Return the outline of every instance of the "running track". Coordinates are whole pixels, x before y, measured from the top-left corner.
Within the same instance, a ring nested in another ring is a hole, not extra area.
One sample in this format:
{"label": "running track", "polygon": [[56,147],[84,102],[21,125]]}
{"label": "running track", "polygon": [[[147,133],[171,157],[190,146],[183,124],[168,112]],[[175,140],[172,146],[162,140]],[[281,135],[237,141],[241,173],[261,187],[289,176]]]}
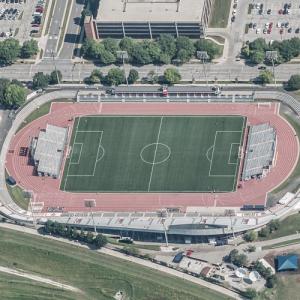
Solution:
{"label": "running track", "polygon": [[[269,105],[245,104],[238,104],[232,103],[228,104],[186,103],[53,103],[49,114],[40,118],[29,124],[15,135],[11,142],[9,149],[15,152],[7,154],[6,165],[8,173],[14,177],[19,185],[26,189],[34,192],[34,202],[44,202],[44,212],[49,207],[63,207],[65,211],[83,211],[89,209],[84,207],[84,199],[96,199],[95,211],[153,211],[161,208],[172,207],[178,207],[183,211],[188,207],[207,207],[211,206],[234,207],[239,207],[245,204],[265,204],[267,193],[284,181],[290,175],[297,163],[299,152],[298,139],[293,129],[278,113],[280,104],[274,103]],[[214,194],[208,193],[128,193],[124,194],[118,193],[74,193],[59,191],[60,179],[45,178],[32,175],[33,167],[27,164],[29,158],[19,156],[19,147],[28,147],[31,137],[37,136],[40,129],[44,129],[47,123],[60,126],[67,126],[71,129],[73,125],[73,117],[91,114],[116,115],[120,114],[165,115],[240,115],[247,116],[249,124],[258,124],[266,121],[277,130],[276,164],[264,179],[245,182],[235,192]]]}

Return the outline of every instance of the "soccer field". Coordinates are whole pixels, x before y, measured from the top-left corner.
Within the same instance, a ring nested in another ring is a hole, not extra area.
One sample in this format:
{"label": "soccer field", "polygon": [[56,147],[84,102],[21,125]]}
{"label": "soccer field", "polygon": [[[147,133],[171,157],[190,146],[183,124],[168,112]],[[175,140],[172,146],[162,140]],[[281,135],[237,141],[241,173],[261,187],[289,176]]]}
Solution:
{"label": "soccer field", "polygon": [[86,116],[75,119],[69,154],[65,166],[61,186],[61,190],[76,192],[181,192],[227,192],[235,190],[239,165],[240,146],[242,145],[246,118],[241,116]]}

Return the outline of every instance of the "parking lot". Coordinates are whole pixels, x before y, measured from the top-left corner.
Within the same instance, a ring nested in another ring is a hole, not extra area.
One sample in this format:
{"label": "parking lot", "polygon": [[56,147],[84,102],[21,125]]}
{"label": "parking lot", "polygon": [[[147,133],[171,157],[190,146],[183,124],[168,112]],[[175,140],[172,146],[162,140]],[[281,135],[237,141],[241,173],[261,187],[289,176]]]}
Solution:
{"label": "parking lot", "polygon": [[25,1],[19,0],[19,3],[6,3],[6,1],[0,0],[0,41],[10,37],[13,37],[17,39],[22,43],[26,40],[30,40],[32,32],[38,33],[40,28],[40,24],[31,24],[34,23],[38,23],[37,19],[35,20],[33,15],[39,18],[41,23],[43,12],[42,10],[36,11],[36,7],[39,3],[43,3],[43,0],[29,1],[30,0]]}
{"label": "parking lot", "polygon": [[262,1],[258,0],[257,2],[253,2],[253,9],[249,8],[247,16],[246,27],[249,27],[244,36],[245,40],[249,40],[251,41],[259,37],[264,37],[268,41],[289,39],[293,37],[300,37],[300,1],[298,0],[281,1],[273,0],[266,0]]}

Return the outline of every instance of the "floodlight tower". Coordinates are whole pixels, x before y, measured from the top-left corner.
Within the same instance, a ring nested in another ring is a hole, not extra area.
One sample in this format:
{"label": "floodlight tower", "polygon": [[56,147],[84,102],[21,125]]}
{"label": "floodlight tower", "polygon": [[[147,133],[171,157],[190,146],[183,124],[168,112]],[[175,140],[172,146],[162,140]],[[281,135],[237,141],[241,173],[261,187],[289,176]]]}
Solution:
{"label": "floodlight tower", "polygon": [[89,199],[85,200],[84,204],[86,205],[84,206],[90,208],[90,212],[94,228],[94,232],[97,233],[97,231],[94,219],[92,208],[96,206],[96,202],[95,199]]}
{"label": "floodlight tower", "polygon": [[208,51],[197,51],[197,58],[202,61],[203,67],[206,83],[208,86],[208,81],[207,77],[205,64],[206,60],[208,60],[210,58],[207,52]]}
{"label": "floodlight tower", "polygon": [[117,57],[122,60],[123,68],[125,75],[126,83],[128,87],[128,79],[126,75],[125,64],[125,59],[128,59],[128,52],[126,51],[117,51]]}
{"label": "floodlight tower", "polygon": [[266,51],[266,59],[272,62],[272,66],[273,72],[274,82],[276,86],[275,68],[274,63],[275,60],[277,60],[278,56],[278,55],[277,51]]}
{"label": "floodlight tower", "polygon": [[165,225],[165,221],[168,216],[167,210],[163,209],[157,212],[157,215],[160,219],[161,217],[161,220],[164,230],[165,239],[166,243],[166,247],[170,246],[169,245],[168,242],[167,229]]}

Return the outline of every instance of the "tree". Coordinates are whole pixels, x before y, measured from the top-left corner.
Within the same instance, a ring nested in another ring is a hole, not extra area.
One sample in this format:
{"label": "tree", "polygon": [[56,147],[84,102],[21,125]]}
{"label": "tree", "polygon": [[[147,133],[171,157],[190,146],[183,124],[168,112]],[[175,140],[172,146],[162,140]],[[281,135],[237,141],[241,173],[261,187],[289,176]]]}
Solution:
{"label": "tree", "polygon": [[280,224],[279,220],[271,220],[269,224],[267,225],[269,228],[270,233],[274,232],[272,231],[276,231],[280,228]]}
{"label": "tree", "polygon": [[176,58],[181,60],[182,63],[189,61],[191,58],[195,53],[195,47],[193,43],[189,38],[184,36],[181,36],[177,38],[176,43],[177,53]]}
{"label": "tree", "polygon": [[249,49],[252,50],[257,50],[261,51],[265,52],[264,51],[269,49],[269,46],[267,44],[265,39],[263,38],[258,38],[253,41],[249,43]]}
{"label": "tree", "polygon": [[100,248],[106,245],[107,243],[107,239],[104,235],[100,234],[97,234],[97,235],[94,240],[94,243],[97,248]]}
{"label": "tree", "polygon": [[256,251],[256,247],[253,245],[249,245],[247,250],[249,251],[247,252],[255,252]]}
{"label": "tree", "polygon": [[152,63],[152,58],[150,55],[148,48],[145,43],[143,44],[138,42],[132,50],[131,55],[131,59],[134,63],[143,65]]}
{"label": "tree", "polygon": [[28,41],[26,41],[24,42],[22,47],[21,48],[21,58],[29,58],[37,54],[39,50],[37,41],[32,39]]}
{"label": "tree", "polygon": [[113,68],[111,69],[110,69],[106,77],[105,78],[106,83],[110,85],[119,85],[124,83],[125,81],[125,72],[119,68]]}
{"label": "tree", "polygon": [[259,79],[262,83],[263,84],[267,84],[272,82],[273,80],[273,76],[272,72],[269,71],[269,70],[265,70],[261,72],[258,78],[259,78]]}
{"label": "tree", "polygon": [[239,267],[241,267],[247,265],[247,256],[244,254],[239,254],[238,251],[239,250],[233,249],[229,254],[226,259],[228,261],[234,264]]}
{"label": "tree", "polygon": [[245,241],[250,242],[252,242],[256,240],[258,235],[256,231],[252,230],[247,232],[246,232],[244,236]]}
{"label": "tree", "polygon": [[300,89],[300,75],[296,74],[298,75],[292,75],[288,81],[287,83],[288,89],[292,90],[296,90]]}
{"label": "tree", "polygon": [[276,275],[272,275],[268,277],[266,281],[266,287],[269,288],[274,288],[278,281]]}
{"label": "tree", "polygon": [[10,80],[5,78],[0,78],[0,103],[3,103],[4,101],[4,92],[6,88],[6,85],[7,87],[10,83]]}
{"label": "tree", "polygon": [[93,70],[91,74],[86,80],[87,83],[90,84],[95,84],[99,83],[103,81],[104,77],[102,73],[99,69],[94,69],[96,70]]}
{"label": "tree", "polygon": [[155,84],[159,82],[159,78],[157,74],[156,74],[154,70],[151,70],[147,75],[147,79],[148,83]]}
{"label": "tree", "polygon": [[62,79],[62,74],[60,70],[55,70],[51,72],[49,79],[49,84],[53,85],[56,84],[60,83]]}
{"label": "tree", "polygon": [[160,47],[161,51],[167,55],[172,59],[175,56],[176,52],[176,45],[175,40],[173,36],[168,34],[161,34],[158,39],[157,41]]}
{"label": "tree", "polygon": [[254,64],[259,64],[263,63],[263,62],[265,59],[265,52],[260,51],[256,50],[252,50],[254,51],[250,51],[249,56],[250,61]]}
{"label": "tree", "polygon": [[124,246],[122,250],[122,252],[123,252],[128,255],[136,256],[140,254],[140,252],[137,248],[130,246]]}
{"label": "tree", "polygon": [[210,60],[214,59],[216,56],[221,54],[221,50],[220,46],[213,42],[214,41],[203,39],[199,39],[201,40],[196,41],[195,46],[196,50],[199,51],[206,51],[208,55]]}
{"label": "tree", "polygon": [[15,84],[10,84],[8,85],[7,85],[4,91],[4,99],[3,104],[7,107],[16,108],[20,106],[24,103],[25,103],[26,97],[25,89]]}
{"label": "tree", "polygon": [[251,288],[247,288],[246,290],[242,292],[242,295],[247,298],[250,299],[254,299],[257,295],[257,293],[255,289]]}
{"label": "tree", "polygon": [[108,38],[107,38],[102,41],[102,42],[106,51],[110,52],[112,54],[116,57],[118,49],[119,51],[120,49],[116,39]]}
{"label": "tree", "polygon": [[16,60],[20,55],[20,46],[19,41],[16,40],[12,38],[9,38],[0,43],[0,65],[6,65],[11,64],[16,61]]}
{"label": "tree", "polygon": [[128,37],[124,37],[120,42],[119,45],[120,49],[124,51],[127,51],[129,56],[130,56],[132,51],[135,46],[136,43],[135,42],[132,38]]}
{"label": "tree", "polygon": [[88,231],[88,232],[85,237],[85,242],[88,244],[92,244],[94,239],[94,236],[92,232]]}
{"label": "tree", "polygon": [[259,236],[262,237],[267,237],[269,235],[269,231],[267,227],[263,227],[258,233]]}
{"label": "tree", "polygon": [[49,83],[50,80],[49,75],[45,74],[42,72],[37,72],[33,77],[33,89],[37,90],[38,89],[43,89],[47,87]]}
{"label": "tree", "polygon": [[178,70],[174,68],[167,68],[164,73],[164,81],[165,79],[166,83],[173,84],[177,83],[181,80],[181,76]]}
{"label": "tree", "polygon": [[130,71],[127,79],[129,84],[133,84],[139,79],[139,75],[137,70],[133,69],[130,70]]}

